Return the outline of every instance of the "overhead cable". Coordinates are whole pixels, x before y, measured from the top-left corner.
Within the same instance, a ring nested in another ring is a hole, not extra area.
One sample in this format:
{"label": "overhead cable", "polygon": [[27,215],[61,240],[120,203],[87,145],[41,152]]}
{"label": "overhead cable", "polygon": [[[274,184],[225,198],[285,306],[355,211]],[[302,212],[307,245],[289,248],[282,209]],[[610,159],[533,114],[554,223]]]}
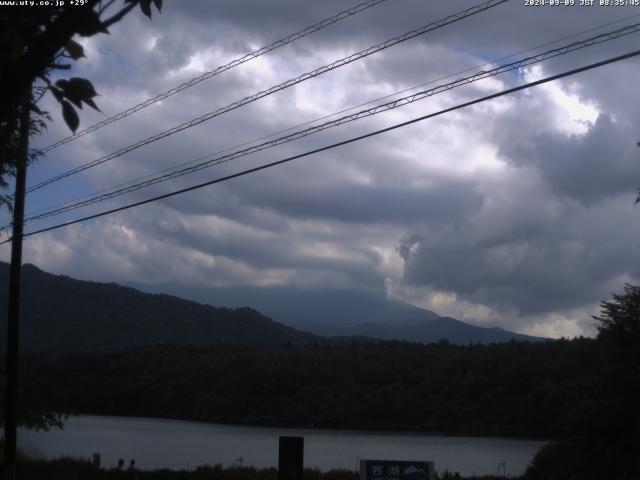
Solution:
{"label": "overhead cable", "polygon": [[430,80],[426,82],[349,107],[340,110],[278,131],[219,150],[213,153],[202,156],[147,174],[128,180],[110,187],[86,194],[29,212],[29,217],[61,207],[73,204],[83,200],[119,189],[165,173],[177,170],[188,165],[194,164],[221,154],[265,140],[336,116],[369,105],[373,105],[377,102],[394,97],[461,74],[469,72],[513,58],[524,53],[532,52],[541,48],[583,35],[634,18],[640,17],[640,14],[635,14],[568,35],[563,37],[498,58],[449,74]]}
{"label": "overhead cable", "polygon": [[430,89],[421,91],[383,104],[348,115],[253,146],[207,160],[185,168],[153,177],[146,180],[91,197],[87,199],[43,212],[25,217],[25,222],[39,220],[58,215],[83,207],[101,202],[160,183],[168,181],[216,165],[229,162],[235,159],[305,137],[325,130],[407,105],[456,88],[510,71],[515,70],[584,48],[616,39],[629,34],[640,32],[640,22],[580,41],[575,42],[532,56],[468,76]]}
{"label": "overhead cable", "polygon": [[39,150],[41,153],[45,153],[103,127],[131,115],[136,112],[170,97],[186,89],[274,50],[282,47],[342,20],[382,3],[388,0],[368,0],[308,27],[261,48],[247,54],[228,63],[198,76],[171,89],[157,95],[125,110],[88,127]]}
{"label": "overhead cable", "polygon": [[[419,122],[457,110],[546,83],[640,55],[640,49],[614,57],[531,82],[454,106],[381,129],[323,147],[292,156],[276,161],[195,185],[161,195],[108,210],[98,213],[33,231],[22,235],[26,237],[55,230],[122,211],[168,198],[240,177],[318,153],[366,139]],[[10,238],[0,244],[11,242]]]}
{"label": "overhead cable", "polygon": [[510,0],[490,0],[459,12],[387,40],[381,43],[365,49],[269,88],[220,108],[128,146],[92,161],[47,179],[27,188],[26,192],[30,193],[43,187],[121,156],[136,149],[202,123],[260,99],[356,61],[395,45],[482,12],[506,2]]}

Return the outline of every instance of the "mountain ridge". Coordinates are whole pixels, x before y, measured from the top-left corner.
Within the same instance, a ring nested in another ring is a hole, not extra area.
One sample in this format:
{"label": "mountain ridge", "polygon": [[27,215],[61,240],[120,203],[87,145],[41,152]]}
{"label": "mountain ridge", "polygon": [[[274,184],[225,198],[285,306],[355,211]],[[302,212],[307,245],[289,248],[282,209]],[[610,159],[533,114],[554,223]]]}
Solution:
{"label": "mountain ridge", "polygon": [[[225,343],[249,345],[340,343],[355,339],[359,341],[390,340],[429,343],[445,340],[455,344],[506,342],[512,339],[534,341],[539,339],[496,328],[478,327],[369,292],[329,290],[305,291],[286,287],[277,289],[263,288],[226,289],[223,293],[235,292],[236,299],[216,297],[220,290],[194,287],[147,285],[124,286],[113,282],[108,283],[80,280],[67,276],[50,274],[31,264],[24,264],[23,269],[21,335],[21,352],[57,352],[108,351],[130,347],[169,344],[203,346]],[[0,308],[6,309],[9,264],[0,261]],[[0,324],[0,337],[4,336],[5,328]]]}
{"label": "mountain ridge", "polygon": [[498,327],[480,327],[449,317],[445,317],[394,298],[388,298],[385,293],[368,291],[352,291],[332,289],[312,290],[289,287],[198,287],[171,284],[134,284],[136,288],[151,292],[169,292],[180,297],[212,305],[223,305],[230,307],[250,306],[283,324],[321,336],[362,336],[390,340],[411,341],[423,343],[437,342],[443,339],[456,344],[504,342],[512,339],[527,341],[543,341],[547,339],[512,332]]}
{"label": "mountain ridge", "polygon": [[[246,308],[233,309],[212,307],[166,294],[151,294],[114,283],[103,283],[79,280],[67,276],[50,274],[31,264],[24,264],[22,273],[20,343],[23,352],[61,352],[106,351],[128,347],[168,344],[203,346],[221,343],[233,343],[251,345],[265,345],[291,343],[300,344],[323,341],[322,337],[299,331],[274,321],[254,309]],[[9,264],[0,261],[0,307],[6,311]],[[6,335],[2,324],[0,336]]]}

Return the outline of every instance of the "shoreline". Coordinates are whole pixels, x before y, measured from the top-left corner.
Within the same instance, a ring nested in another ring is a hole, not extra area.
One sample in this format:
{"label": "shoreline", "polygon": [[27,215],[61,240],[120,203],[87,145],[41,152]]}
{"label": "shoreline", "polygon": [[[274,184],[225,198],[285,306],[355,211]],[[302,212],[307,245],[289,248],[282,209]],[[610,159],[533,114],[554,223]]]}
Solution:
{"label": "shoreline", "polygon": [[75,417],[96,417],[108,419],[139,420],[178,422],[238,429],[238,428],[291,431],[297,431],[313,433],[323,433],[364,435],[393,436],[448,438],[483,438],[499,440],[542,442],[548,443],[554,439],[542,436],[495,434],[478,432],[473,433],[427,430],[414,430],[386,428],[381,429],[322,427],[251,423],[228,423],[186,418],[128,415],[120,414],[114,415],[99,413],[71,413],[64,419]]}

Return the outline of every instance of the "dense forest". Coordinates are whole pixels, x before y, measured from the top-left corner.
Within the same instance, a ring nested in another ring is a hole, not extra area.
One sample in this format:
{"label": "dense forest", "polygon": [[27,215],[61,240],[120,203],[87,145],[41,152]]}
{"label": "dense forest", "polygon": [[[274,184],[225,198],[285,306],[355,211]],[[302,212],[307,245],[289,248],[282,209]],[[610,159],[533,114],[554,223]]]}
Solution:
{"label": "dense forest", "polygon": [[35,388],[23,394],[35,398],[37,392],[48,400],[50,408],[65,412],[164,417],[239,424],[362,429],[414,430],[470,434],[512,435],[548,438],[561,432],[562,420],[572,415],[580,399],[595,395],[593,381],[598,369],[596,344],[592,339],[540,343],[515,342],[489,345],[455,346],[444,342],[428,345],[397,342],[353,342],[349,345],[284,345],[276,347],[252,347],[232,345],[202,348],[174,346],[131,349],[105,354],[87,354],[27,356],[22,362],[24,374]]}

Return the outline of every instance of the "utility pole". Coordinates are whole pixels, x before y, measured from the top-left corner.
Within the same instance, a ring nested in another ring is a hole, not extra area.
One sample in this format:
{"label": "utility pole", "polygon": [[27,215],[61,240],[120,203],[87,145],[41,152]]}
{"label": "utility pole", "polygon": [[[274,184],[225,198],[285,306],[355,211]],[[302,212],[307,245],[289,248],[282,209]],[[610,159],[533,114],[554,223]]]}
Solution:
{"label": "utility pole", "polygon": [[13,215],[12,242],[9,287],[7,333],[6,364],[6,391],[4,445],[4,460],[7,480],[14,480],[16,476],[17,424],[18,349],[19,343],[19,323],[20,289],[25,193],[28,157],[31,101],[31,87],[25,94],[25,100],[22,105],[20,114],[19,133],[19,141],[16,159],[16,176]]}
{"label": "utility pole", "polygon": [[[634,205],[638,205],[636,204],[640,203],[640,190],[639,188],[638,193],[636,199],[634,203]],[[636,144],[637,147],[640,147],[640,142],[639,140]]]}

